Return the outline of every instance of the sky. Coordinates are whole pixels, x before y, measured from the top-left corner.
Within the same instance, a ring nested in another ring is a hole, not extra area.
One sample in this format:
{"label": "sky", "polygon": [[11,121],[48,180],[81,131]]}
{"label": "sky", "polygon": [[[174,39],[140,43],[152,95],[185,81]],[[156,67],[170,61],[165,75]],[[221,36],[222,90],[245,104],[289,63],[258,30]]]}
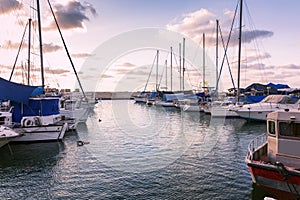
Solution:
{"label": "sky", "polygon": [[[218,71],[216,67],[216,19],[218,19],[225,47],[230,33],[230,28],[233,23],[232,31],[227,51],[228,62],[225,58],[220,77],[220,87],[224,90],[233,86],[230,75],[231,71],[235,85],[237,85],[238,27],[239,23],[239,13],[233,21],[238,0],[137,0],[86,0],[82,1],[68,0],[49,0],[54,12],[81,83],[86,91],[133,91],[145,89],[154,90],[157,83],[163,88],[175,90],[181,90],[184,84],[185,89],[199,89],[203,86],[216,87],[216,71],[220,72],[221,64],[224,57],[224,50],[219,31]],[[244,0],[243,9],[243,24],[241,70],[241,87],[245,87],[253,83],[259,83],[266,84],[270,82],[287,84],[291,87],[300,87],[298,80],[300,70],[300,36],[299,15],[292,13],[298,13],[300,2],[296,0],[285,1],[281,0]],[[15,64],[12,81],[27,84],[28,48],[29,37],[27,24],[29,17],[33,19],[31,35],[30,62],[30,84],[41,85],[40,76],[40,61],[38,43],[38,35],[35,10],[29,8],[36,7],[36,1],[24,0],[0,0],[0,22],[1,26],[0,39],[0,76],[8,80]],[[61,88],[78,88],[77,80],[67,55],[51,14],[47,0],[40,0],[45,78],[45,86]],[[185,78],[180,79],[179,66],[179,42],[183,50],[183,38],[185,38]],[[205,49],[203,45],[203,32],[205,36]],[[171,65],[171,46],[172,50],[172,68]],[[20,45],[24,33],[24,39],[21,46]],[[17,60],[18,50],[20,46],[20,52]],[[205,60],[202,56],[205,51]],[[157,62],[157,49],[159,54]]]}

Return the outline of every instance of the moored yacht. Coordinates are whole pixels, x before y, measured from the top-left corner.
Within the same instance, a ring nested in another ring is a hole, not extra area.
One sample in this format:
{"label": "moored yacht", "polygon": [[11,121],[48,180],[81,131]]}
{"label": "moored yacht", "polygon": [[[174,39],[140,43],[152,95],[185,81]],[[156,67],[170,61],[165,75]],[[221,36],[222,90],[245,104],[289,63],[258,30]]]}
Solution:
{"label": "moored yacht", "polygon": [[237,107],[230,109],[235,111],[240,117],[252,120],[256,120],[265,121],[268,113],[279,110],[290,109],[297,109],[299,106],[300,100],[297,98],[287,95],[269,95],[260,102],[258,103],[244,105],[241,107]]}

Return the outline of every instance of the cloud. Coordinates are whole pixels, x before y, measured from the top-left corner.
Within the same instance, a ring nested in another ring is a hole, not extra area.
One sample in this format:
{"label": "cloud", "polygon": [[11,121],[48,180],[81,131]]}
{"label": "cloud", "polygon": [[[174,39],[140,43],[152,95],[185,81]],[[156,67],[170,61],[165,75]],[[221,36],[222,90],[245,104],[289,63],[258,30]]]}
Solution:
{"label": "cloud", "polygon": [[[54,12],[61,29],[69,29],[80,28],[84,28],[83,23],[85,21],[89,21],[88,14],[89,13],[90,13],[95,16],[96,15],[97,15],[96,9],[90,4],[86,2],[82,3],[78,1],[74,0],[70,1],[64,5],[60,3],[56,3],[54,6],[55,11]],[[53,22],[48,29],[52,29],[56,27],[55,23]]]}
{"label": "cloud", "polygon": [[43,46],[43,52],[46,53],[54,52],[59,50],[63,48],[61,47],[63,46],[55,45],[52,43],[44,43]]}
{"label": "cloud", "polygon": [[215,15],[207,10],[208,9],[203,9],[203,8],[199,10],[194,12],[185,14],[178,20],[179,19],[175,19],[170,23],[166,25],[166,28],[173,31],[180,32],[194,39],[198,39],[202,37],[202,33],[207,32],[211,32],[212,29],[215,25]]}
{"label": "cloud", "polygon": [[19,10],[22,9],[23,5],[18,1],[14,0],[0,0],[0,15],[6,14],[11,12],[15,10]]}
{"label": "cloud", "polygon": [[[14,42],[10,40],[5,40],[3,44],[2,43],[1,48],[6,49],[18,49],[20,45],[20,43]],[[23,45],[25,45],[24,43]]]}
{"label": "cloud", "polygon": [[[201,8],[200,10],[182,15],[180,19],[175,19],[170,23],[166,25],[166,29],[179,32],[193,39],[197,42],[201,40],[203,33],[207,34],[206,35],[207,46],[211,45],[215,45],[215,37],[216,15],[206,9]],[[242,38],[244,43],[250,43],[257,38],[265,38],[272,37],[274,33],[272,31],[262,30],[253,30],[251,31],[247,30],[243,30],[243,34]],[[234,13],[228,10],[224,10],[222,19],[221,23],[221,27],[228,27],[231,25]],[[238,30],[233,30],[230,45],[238,45]],[[222,28],[222,34],[224,38],[224,41],[227,41],[228,35],[230,33]]]}
{"label": "cloud", "polygon": [[69,70],[61,69],[52,69],[48,67],[46,67],[45,70],[46,73],[58,75],[67,74],[65,73],[70,73],[70,71]]}
{"label": "cloud", "polygon": [[77,58],[86,58],[91,56],[94,54],[84,53],[75,53],[77,54],[72,54],[72,57]]}
{"label": "cloud", "polygon": [[133,64],[128,62],[124,62],[126,63],[119,64],[116,66],[127,67],[135,67],[137,66]]}

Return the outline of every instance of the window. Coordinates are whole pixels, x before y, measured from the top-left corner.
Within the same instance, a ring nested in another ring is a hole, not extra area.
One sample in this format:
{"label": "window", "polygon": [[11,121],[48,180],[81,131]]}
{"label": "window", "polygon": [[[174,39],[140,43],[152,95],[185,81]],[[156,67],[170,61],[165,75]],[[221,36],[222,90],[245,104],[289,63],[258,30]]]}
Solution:
{"label": "window", "polygon": [[268,133],[274,135],[275,135],[276,131],[275,133],[275,122],[273,121],[268,121]]}
{"label": "window", "polygon": [[280,122],[279,125],[279,132],[281,136],[287,136],[300,138],[300,123],[288,122]]}

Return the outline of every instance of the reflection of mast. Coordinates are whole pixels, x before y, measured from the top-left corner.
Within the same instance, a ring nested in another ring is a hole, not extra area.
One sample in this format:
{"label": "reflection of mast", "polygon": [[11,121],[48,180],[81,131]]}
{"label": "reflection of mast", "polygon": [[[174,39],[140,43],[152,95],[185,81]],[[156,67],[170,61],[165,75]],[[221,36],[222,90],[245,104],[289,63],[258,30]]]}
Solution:
{"label": "reflection of mast", "polygon": [[44,89],[45,84],[44,86],[44,72],[43,57],[42,41],[41,26],[41,20],[40,9],[39,0],[37,0],[37,7],[38,23],[39,39],[40,56],[41,72],[42,86]]}
{"label": "reflection of mast", "polygon": [[29,24],[29,30],[28,45],[28,64],[27,68],[28,66],[27,80],[27,84],[30,85],[30,61],[31,63],[30,58],[31,51],[30,53],[31,45],[31,27],[32,19],[30,18],[28,22]]}

